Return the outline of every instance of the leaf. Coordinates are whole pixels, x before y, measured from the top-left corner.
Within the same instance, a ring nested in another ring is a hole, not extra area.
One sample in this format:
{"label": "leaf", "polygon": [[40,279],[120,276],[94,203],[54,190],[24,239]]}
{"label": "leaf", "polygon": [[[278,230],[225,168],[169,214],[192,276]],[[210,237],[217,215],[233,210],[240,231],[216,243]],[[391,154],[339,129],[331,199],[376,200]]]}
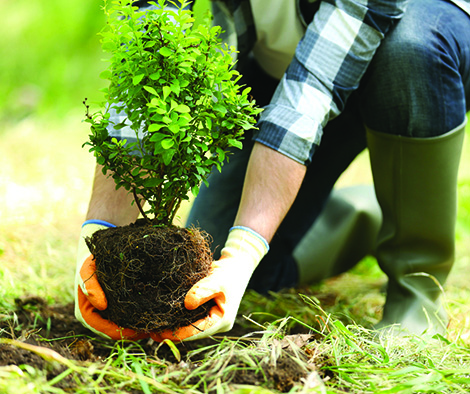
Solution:
{"label": "leaf", "polygon": [[171,87],[172,91],[178,96],[179,96],[180,90],[180,84],[179,80],[175,79],[172,84]]}
{"label": "leaf", "polygon": [[163,99],[166,100],[168,96],[171,92],[171,88],[169,86],[165,86],[162,88],[163,92]]}
{"label": "leaf", "polygon": [[182,104],[178,104],[174,109],[176,111],[182,113],[188,113],[190,112],[190,108],[186,105]]}
{"label": "leaf", "polygon": [[155,187],[162,183],[163,180],[159,178],[153,177],[154,178],[149,178],[145,179],[144,184],[143,182],[144,187],[151,188]]}
{"label": "leaf", "polygon": [[172,341],[168,339],[164,339],[163,342],[164,343],[169,347],[177,361],[180,362],[181,360],[181,355],[179,350],[176,346]]}
{"label": "leaf", "polygon": [[150,79],[155,80],[159,79],[161,75],[160,72],[157,71],[157,72],[150,74],[149,77]]}
{"label": "leaf", "polygon": [[139,84],[145,76],[145,74],[143,73],[141,74],[139,74],[133,77],[132,81],[134,86]]}
{"label": "leaf", "polygon": [[198,197],[197,196],[199,192],[199,186],[193,186],[191,189],[191,191],[194,197]]}
{"label": "leaf", "polygon": [[163,47],[161,48],[160,48],[159,52],[162,56],[167,57],[171,56],[173,52],[168,48],[167,47]]}
{"label": "leaf", "polygon": [[225,151],[222,149],[218,147],[217,146],[216,150],[218,154],[218,159],[223,162],[225,159]]}
{"label": "leaf", "polygon": [[174,144],[175,143],[174,140],[170,139],[164,139],[163,141],[162,139],[161,146],[166,150],[171,148]]}
{"label": "leaf", "polygon": [[181,127],[177,124],[173,123],[172,125],[171,123],[168,127],[171,132],[175,134],[179,132],[180,128]]}
{"label": "leaf", "polygon": [[223,114],[224,116],[227,112],[227,111],[226,107],[221,104],[217,103],[213,106],[214,110],[215,110]]}
{"label": "leaf", "polygon": [[165,152],[164,150],[163,156],[162,154],[164,164],[167,166],[169,165],[172,160],[173,157],[176,152],[175,150],[166,150]]}
{"label": "leaf", "polygon": [[[148,127],[148,131],[150,132],[154,132],[160,130],[163,126],[164,125],[153,123]],[[153,141],[152,138],[151,140]]]}
{"label": "leaf", "polygon": [[151,137],[150,136],[150,141],[155,142],[157,142],[167,137],[165,134],[161,133],[153,133]]}
{"label": "leaf", "polygon": [[206,169],[202,168],[204,167],[196,166],[196,167],[197,172],[201,175],[204,175],[206,173]]}
{"label": "leaf", "polygon": [[158,96],[158,94],[154,88],[149,86],[144,86],[143,88],[150,93],[156,96]]}
{"label": "leaf", "polygon": [[111,76],[112,75],[110,71],[108,70],[104,70],[106,71],[101,72],[99,76],[100,78],[105,79],[109,79]]}
{"label": "leaf", "polygon": [[240,149],[242,149],[243,145],[240,141],[233,139],[228,139],[228,144],[229,142],[230,146]]}

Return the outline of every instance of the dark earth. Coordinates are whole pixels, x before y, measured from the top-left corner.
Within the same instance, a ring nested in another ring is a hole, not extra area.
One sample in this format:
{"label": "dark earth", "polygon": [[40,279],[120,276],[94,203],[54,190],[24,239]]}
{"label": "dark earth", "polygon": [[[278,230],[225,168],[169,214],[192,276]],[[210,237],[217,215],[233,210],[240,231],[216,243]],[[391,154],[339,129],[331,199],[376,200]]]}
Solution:
{"label": "dark earth", "polygon": [[88,246],[96,261],[97,277],[108,301],[108,308],[101,313],[103,317],[116,323],[120,326],[142,332],[161,332],[187,326],[207,316],[208,312],[215,302],[210,301],[194,310],[189,310],[184,307],[184,298],[193,285],[207,275],[213,259],[210,247],[210,236],[203,231],[195,228],[186,229],[174,226],[156,226],[141,218],[132,225],[101,230],[94,233],[92,237],[86,240]]}
{"label": "dark earth", "polygon": [[[53,379],[67,368],[59,363],[51,363],[27,346],[32,345],[44,350],[50,349],[67,359],[82,362],[106,362],[109,357],[113,357],[116,342],[97,337],[81,325],[74,317],[73,304],[48,306],[44,299],[34,296],[15,299],[16,311],[9,318],[3,317],[0,321],[0,366],[15,365],[19,366],[25,364],[46,372],[48,380]],[[290,345],[281,346],[282,352],[275,365],[268,362],[260,356],[259,363],[261,371],[250,368],[242,355],[235,353],[227,361],[228,365],[238,366],[225,379],[231,383],[257,385],[287,393],[295,384],[303,381],[309,372],[290,356],[294,353]],[[207,348],[216,343],[214,339],[205,339],[177,344],[182,361],[177,360],[168,346],[162,346],[150,339],[139,341],[139,354],[144,351],[148,360],[163,360],[171,370],[186,368],[189,372],[200,366],[206,353],[197,353],[197,357],[186,357],[191,350]],[[295,335],[302,340],[295,352],[295,356],[307,360],[314,351],[310,345],[315,342],[315,335],[302,333]],[[237,338],[248,333],[249,329],[236,325],[233,330],[225,334],[229,338]],[[68,377],[59,381],[57,387],[72,391],[76,381]],[[320,367],[314,367],[322,378],[335,378],[329,370],[322,371]],[[120,346],[128,347],[130,353],[135,345],[131,342],[121,342]],[[260,339],[260,335],[249,336],[255,342]],[[324,359],[322,365],[331,365],[331,360]]]}

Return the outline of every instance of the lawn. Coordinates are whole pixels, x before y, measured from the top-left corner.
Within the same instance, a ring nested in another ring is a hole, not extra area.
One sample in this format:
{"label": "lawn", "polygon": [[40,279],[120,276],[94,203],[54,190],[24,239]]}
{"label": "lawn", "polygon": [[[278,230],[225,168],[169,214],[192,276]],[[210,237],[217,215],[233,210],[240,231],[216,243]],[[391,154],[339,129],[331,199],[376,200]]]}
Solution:
{"label": "lawn", "polygon": [[[65,5],[57,0],[20,2],[1,4],[10,17],[0,30],[10,38],[0,44],[5,57],[3,72],[9,82],[0,87],[0,168],[0,393],[14,394],[29,393],[274,393],[283,392],[310,393],[466,393],[470,391],[470,290],[467,282],[470,265],[470,160],[469,125],[459,176],[459,201],[456,263],[445,288],[446,305],[451,319],[446,337],[431,338],[409,337],[392,339],[379,337],[369,328],[380,319],[386,280],[373,258],[367,258],[350,272],[316,286],[286,291],[266,297],[248,291],[243,300],[234,330],[210,339],[176,345],[145,340],[136,343],[106,341],[93,335],[76,322],[73,315],[73,285],[77,242],[91,190],[94,159],[82,146],[88,133],[81,102],[87,95],[92,102],[100,100],[98,89],[102,84],[97,76],[103,67],[96,34],[103,22],[96,1],[70,0]],[[368,158],[365,152],[340,180],[338,186],[371,182]],[[181,207],[178,224],[184,224],[189,204]],[[31,51],[19,51],[27,42]]]}
{"label": "lawn", "polygon": [[[315,287],[288,291],[265,298],[248,291],[243,301],[234,331],[216,338],[173,347],[144,340],[137,344],[107,342],[90,334],[74,321],[72,302],[76,244],[90,192],[94,160],[81,145],[89,132],[81,120],[82,112],[78,112],[64,119],[50,122],[40,117],[28,117],[2,131],[0,197],[0,289],[1,293],[0,370],[0,392],[12,393],[33,392],[41,393],[84,392],[108,393],[167,392],[210,392],[214,390],[242,392],[362,392],[366,393],[467,392],[470,388],[470,314],[468,285],[470,222],[470,151],[466,142],[460,175],[459,190],[460,195],[456,264],[447,284],[445,296],[451,319],[447,338],[424,339],[416,337],[397,340],[379,340],[366,328],[378,321],[384,297],[382,291],[386,279],[372,258],[368,258],[352,271]],[[340,180],[341,185],[371,181],[365,153]],[[180,219],[182,224],[188,207],[181,209]]]}

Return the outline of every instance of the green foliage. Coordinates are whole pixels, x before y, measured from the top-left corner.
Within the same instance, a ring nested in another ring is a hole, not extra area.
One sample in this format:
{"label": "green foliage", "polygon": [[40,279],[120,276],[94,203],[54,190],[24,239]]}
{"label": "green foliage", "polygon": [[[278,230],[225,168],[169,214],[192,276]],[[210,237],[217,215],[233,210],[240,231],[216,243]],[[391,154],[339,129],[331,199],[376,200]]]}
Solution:
{"label": "green foliage", "polygon": [[[31,116],[48,118],[47,121],[64,119],[71,114],[77,118],[77,111],[84,96],[89,92],[98,91],[103,85],[98,76],[102,65],[100,61],[102,54],[96,32],[103,26],[104,16],[100,9],[102,4],[100,0],[47,0],[19,0],[14,2],[1,1],[3,20],[0,25],[2,64],[0,68],[0,119],[3,126],[8,121],[7,130],[19,120]],[[95,100],[100,96],[96,95],[89,98]]]}
{"label": "green foliage", "polygon": [[[230,50],[220,42],[220,27],[209,28],[204,24],[195,25],[191,12],[183,9],[184,5],[176,12],[164,10],[164,1],[159,0],[156,9],[143,12],[126,0],[112,1],[112,6],[104,9],[108,19],[107,27],[101,32],[103,49],[111,54],[109,68],[101,74],[111,83],[105,91],[108,107],[105,113],[88,114],[87,120],[92,126],[88,144],[105,172],[110,171],[117,185],[133,193],[138,204],[140,197],[149,203],[150,208],[144,215],[152,214],[157,223],[167,224],[171,222],[181,201],[187,199],[189,190],[196,195],[201,182],[207,182],[207,177],[214,165],[220,171],[230,148],[241,148],[244,131],[254,128],[256,116],[260,111],[248,97],[249,89],[241,90],[237,83],[240,76],[234,69]],[[119,128],[129,125],[137,137],[137,142],[109,139],[107,129],[110,123],[109,111],[112,106],[127,119],[114,127]]]}

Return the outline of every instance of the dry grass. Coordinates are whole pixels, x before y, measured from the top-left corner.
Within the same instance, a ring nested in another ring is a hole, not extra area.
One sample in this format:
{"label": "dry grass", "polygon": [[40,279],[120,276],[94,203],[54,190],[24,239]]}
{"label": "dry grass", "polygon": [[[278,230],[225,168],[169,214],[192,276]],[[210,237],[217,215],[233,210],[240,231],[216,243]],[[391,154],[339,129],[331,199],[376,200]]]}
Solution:
{"label": "dry grass", "polygon": [[[179,366],[126,352],[125,348],[116,345],[116,353],[103,364],[70,364],[65,372],[77,377],[78,385],[83,384],[82,392],[175,392],[206,392],[210,388],[224,392],[256,392],[253,385],[234,387],[222,380],[238,368],[228,363],[222,371],[219,364],[233,356],[243,359],[242,368],[262,371],[265,360],[272,362],[285,344],[283,330],[292,326],[323,327],[317,339],[304,348],[311,357],[308,361],[296,360],[305,368],[323,367],[327,373],[319,382],[317,372],[309,374],[302,384],[296,384],[292,390],[298,392],[344,392],[345,387],[357,393],[404,393],[427,392],[455,393],[466,392],[470,384],[468,367],[470,336],[470,310],[468,280],[470,264],[470,145],[466,141],[460,175],[460,207],[457,240],[457,262],[448,282],[446,293],[451,321],[447,340],[427,341],[417,338],[400,343],[373,341],[370,332],[362,328],[378,321],[384,298],[381,289],[386,280],[372,259],[365,260],[351,272],[305,291],[301,298],[298,291],[287,292],[265,299],[249,292],[242,303],[238,320],[264,333],[262,339],[245,346],[243,341],[227,339],[208,353],[208,359],[201,361],[188,375],[184,359]],[[12,310],[14,297],[30,294],[46,298],[51,303],[66,303],[73,299],[72,287],[75,265],[75,248],[91,190],[94,160],[82,145],[88,134],[80,113],[59,124],[48,124],[44,121],[26,120],[7,130],[1,130],[0,161],[0,292],[1,319]],[[62,393],[47,378],[44,372],[25,367],[0,367],[0,389],[10,393]],[[372,181],[365,152],[339,181],[341,186]],[[188,203],[179,213],[183,223],[189,207]],[[274,393],[273,389],[258,387],[256,393]],[[323,295],[320,306],[316,305],[313,295]],[[96,384],[97,379],[108,383],[107,387]],[[328,304],[329,295],[334,295],[334,303]],[[251,316],[247,321],[242,315]]]}

